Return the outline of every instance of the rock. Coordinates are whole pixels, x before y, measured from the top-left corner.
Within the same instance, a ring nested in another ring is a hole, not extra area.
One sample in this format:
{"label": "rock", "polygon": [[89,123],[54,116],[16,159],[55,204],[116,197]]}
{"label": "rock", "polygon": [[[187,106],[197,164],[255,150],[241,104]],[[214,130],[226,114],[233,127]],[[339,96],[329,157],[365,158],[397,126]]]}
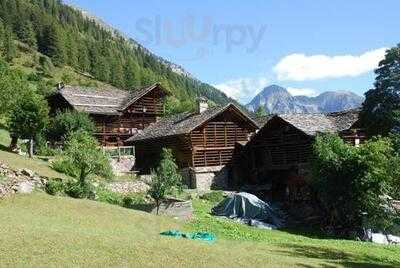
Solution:
{"label": "rock", "polygon": [[25,168],[21,170],[21,174],[27,176],[31,178],[34,177],[35,173],[32,171],[28,169]]}
{"label": "rock", "polygon": [[27,194],[32,193],[33,189],[34,191],[35,185],[31,182],[27,181],[23,181],[25,182],[22,182],[18,185],[17,190],[18,193]]}
{"label": "rock", "polygon": [[0,162],[0,175],[7,178],[0,183],[0,197],[2,197],[17,193],[22,193],[26,194],[31,193],[37,187],[41,188],[45,186],[48,180],[48,178],[38,176],[34,172],[30,170],[25,168],[20,170],[14,170],[10,168],[4,164]]}

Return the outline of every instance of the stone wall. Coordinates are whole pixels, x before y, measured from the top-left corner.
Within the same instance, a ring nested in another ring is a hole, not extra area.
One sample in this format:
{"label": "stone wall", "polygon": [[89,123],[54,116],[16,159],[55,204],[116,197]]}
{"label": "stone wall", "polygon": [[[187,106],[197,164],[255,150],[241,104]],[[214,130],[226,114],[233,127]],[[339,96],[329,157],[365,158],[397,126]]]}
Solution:
{"label": "stone wall", "polygon": [[112,167],[115,174],[118,175],[123,175],[123,174],[132,172],[133,169],[135,164],[135,157],[133,156],[122,156],[118,158],[112,158],[110,163]]}
{"label": "stone wall", "polygon": [[212,167],[204,167],[190,168],[182,169],[181,173],[184,179],[184,181],[188,186],[189,188],[196,189],[202,191],[207,191],[211,189],[227,189],[229,172],[227,166],[216,166]]}
{"label": "stone wall", "polygon": [[136,193],[143,193],[147,192],[150,187],[149,185],[142,181],[138,180],[134,181],[120,182],[114,182],[107,185],[107,188],[111,191],[123,194]]}
{"label": "stone wall", "polygon": [[30,193],[36,188],[44,188],[46,184],[48,179],[44,177],[41,177],[34,172],[28,169],[24,169],[14,170],[4,164],[0,162],[0,198],[17,193]]}

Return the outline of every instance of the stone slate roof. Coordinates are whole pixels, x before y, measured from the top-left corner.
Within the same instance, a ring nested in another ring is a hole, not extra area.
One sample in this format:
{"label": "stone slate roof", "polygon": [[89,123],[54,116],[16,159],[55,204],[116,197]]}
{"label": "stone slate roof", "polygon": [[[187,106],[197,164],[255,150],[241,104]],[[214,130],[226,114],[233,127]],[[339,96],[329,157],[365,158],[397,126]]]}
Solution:
{"label": "stone slate roof", "polygon": [[113,88],[106,89],[86,88],[74,86],[66,86],[59,90],[58,92],[74,109],[91,114],[112,115],[119,115],[125,109],[132,104],[155,88],[159,86],[159,84],[154,84],[154,85],[136,90],[132,91],[126,91]]}
{"label": "stone slate roof", "polygon": [[358,122],[360,110],[356,109],[349,110],[340,112],[324,114],[289,114],[277,115],[277,116],[295,127],[310,136],[314,136],[318,133],[337,133],[349,129],[355,125]]}
{"label": "stone slate roof", "polygon": [[230,108],[234,109],[244,117],[251,124],[257,129],[259,125],[244,112],[240,108],[233,104],[227,104],[229,105],[211,108],[201,113],[191,113],[187,112],[167,117],[161,119],[157,122],[151,125],[136,135],[127,140],[127,142],[133,142],[145,140],[152,140],[161,138],[174,136],[188,134],[193,130],[204,123],[220,114]]}

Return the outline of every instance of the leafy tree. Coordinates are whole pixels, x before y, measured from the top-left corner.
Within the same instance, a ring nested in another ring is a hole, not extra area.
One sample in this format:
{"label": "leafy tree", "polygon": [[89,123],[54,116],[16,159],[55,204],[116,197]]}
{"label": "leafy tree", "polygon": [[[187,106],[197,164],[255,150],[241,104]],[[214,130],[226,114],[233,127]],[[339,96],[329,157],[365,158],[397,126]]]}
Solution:
{"label": "leafy tree", "polygon": [[95,126],[93,122],[86,113],[74,111],[67,111],[63,112],[58,112],[56,116],[51,120],[49,126],[46,130],[46,135],[48,139],[53,142],[66,140],[70,134],[79,131],[79,130],[87,132],[89,134],[93,134],[94,130],[95,130]]}
{"label": "leafy tree", "polygon": [[164,200],[166,195],[172,191],[176,187],[180,188],[181,186],[182,178],[179,172],[179,170],[171,150],[164,148],[161,154],[161,160],[156,170],[152,175],[152,180],[150,184],[150,188],[148,194],[155,200],[157,209],[157,215],[159,212],[159,208],[162,200]]}
{"label": "leafy tree", "polygon": [[396,125],[400,125],[400,44],[398,46],[388,50],[386,53],[385,59],[380,62],[379,67],[375,72],[376,74],[376,81],[373,89],[369,90],[366,94],[366,99],[363,105],[363,110],[361,114],[361,117],[370,135],[377,135],[375,134],[387,135]]}
{"label": "leafy tree", "polygon": [[4,117],[8,115],[8,111],[13,107],[15,102],[19,95],[28,90],[27,83],[23,81],[23,77],[19,72],[13,71],[9,68],[8,64],[0,60],[0,117]]}
{"label": "leafy tree", "polygon": [[266,116],[267,114],[266,110],[264,106],[259,106],[255,112],[257,118],[260,118]]}
{"label": "leafy tree", "polygon": [[379,230],[387,231],[392,225],[394,217],[391,202],[387,197],[393,193],[400,173],[400,168],[398,164],[399,158],[394,152],[390,139],[373,139],[363,144],[358,148],[347,144],[337,136],[327,135],[318,136],[314,145],[313,174],[311,184],[318,194],[326,213],[327,224],[336,228],[339,233],[346,235],[363,227],[373,227]]}
{"label": "leafy tree", "polygon": [[93,175],[97,175],[107,179],[112,178],[112,170],[108,159],[93,136],[84,131],[78,131],[70,134],[65,144],[64,151],[60,157],[55,162],[52,166],[56,169],[78,179],[79,186],[86,187],[88,183],[89,176]]}
{"label": "leafy tree", "polygon": [[29,150],[29,155],[32,159],[33,155],[33,141],[36,135],[40,134],[44,129],[48,122],[48,114],[49,110],[46,102],[43,97],[33,92],[29,92],[19,97],[17,102],[14,105],[10,111],[9,120],[9,128],[11,135],[18,138],[29,139],[30,143]]}

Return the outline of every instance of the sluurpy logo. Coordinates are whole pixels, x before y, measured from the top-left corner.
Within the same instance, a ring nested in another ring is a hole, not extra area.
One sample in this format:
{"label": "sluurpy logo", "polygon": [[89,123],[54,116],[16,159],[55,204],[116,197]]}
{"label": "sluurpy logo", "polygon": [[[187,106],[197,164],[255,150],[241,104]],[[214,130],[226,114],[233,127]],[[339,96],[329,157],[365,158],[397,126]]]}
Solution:
{"label": "sluurpy logo", "polygon": [[268,27],[265,25],[252,26],[254,25],[226,24],[218,24],[214,22],[213,18],[209,16],[197,17],[193,15],[188,15],[178,19],[163,18],[160,14],[150,18],[143,18],[136,20],[135,29],[138,41],[144,45],[151,45],[156,46],[165,45],[177,48],[192,45],[196,50],[197,56],[203,57],[208,54],[212,54],[213,49],[222,46],[226,53],[230,53],[236,49],[245,49],[245,53],[254,53],[259,47],[264,37]]}

